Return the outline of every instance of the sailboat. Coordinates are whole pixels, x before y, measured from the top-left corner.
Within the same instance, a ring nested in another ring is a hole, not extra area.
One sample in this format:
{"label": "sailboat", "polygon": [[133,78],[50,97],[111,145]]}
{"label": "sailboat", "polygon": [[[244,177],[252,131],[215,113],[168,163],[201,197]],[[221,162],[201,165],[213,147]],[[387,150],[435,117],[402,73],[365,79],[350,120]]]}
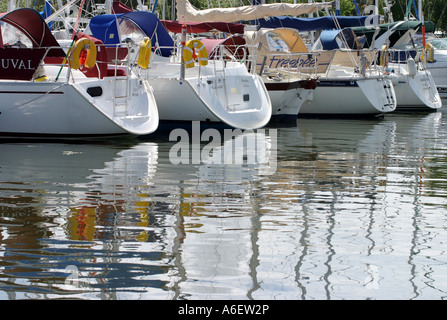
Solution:
{"label": "sailboat", "polygon": [[375,28],[356,27],[351,29],[358,35],[366,38],[365,46],[381,51],[377,61],[389,75],[393,80],[397,97],[398,104],[397,109],[420,109],[435,110],[442,107],[442,101],[433,78],[424,61],[424,52],[422,48],[417,48],[412,45],[414,35],[422,26],[422,22],[407,20],[383,24]]}
{"label": "sailboat", "polygon": [[[423,32],[419,32],[413,36],[411,43],[407,43],[407,47],[413,48],[416,47],[419,49],[425,50],[426,56],[425,54],[424,66],[431,74],[436,85],[440,97],[444,103],[447,99],[447,38],[440,38],[435,35],[435,31],[433,27],[433,23],[429,21],[427,24],[424,19],[424,14],[422,6],[422,1],[419,1],[419,5],[417,8],[414,1],[413,4],[417,18],[421,21],[423,26],[419,29]],[[409,20],[411,4],[410,0],[407,5],[407,11],[405,15]]]}
{"label": "sailboat", "polygon": [[295,121],[303,104],[313,99],[313,94],[319,83],[319,77],[317,74],[317,66],[315,62],[318,57],[308,52],[301,51],[299,46],[303,47],[302,42],[297,41],[298,32],[295,30],[282,30],[282,36],[277,34],[278,30],[261,29],[259,30],[246,30],[245,35],[251,48],[256,48],[257,63],[256,70],[261,76],[272,100],[273,114],[273,119],[279,121],[284,121],[288,120]]}
{"label": "sailboat", "polygon": [[[29,136],[33,137],[58,136],[68,137],[118,135],[146,135],[152,133],[157,129],[159,122],[157,106],[151,88],[138,77],[130,73],[120,74],[109,72],[112,66],[108,63],[106,51],[91,39],[73,41],[73,45],[70,50],[64,50],[54,37],[39,12],[29,8],[21,8],[1,15],[0,52],[1,65],[0,80],[0,132],[2,136]],[[83,54],[82,49],[88,55],[81,59]],[[100,68],[103,72],[98,74]]]}
{"label": "sailboat", "polygon": [[[307,100],[300,108],[299,115],[372,115],[394,111],[396,107],[396,100],[392,82],[382,74],[366,67],[362,70],[351,61],[350,57],[353,53],[348,51],[332,50],[323,50],[309,52],[297,30],[290,28],[278,27],[273,29],[263,28],[256,32],[260,34],[265,34],[272,38],[278,43],[288,44],[286,51],[302,57],[302,61],[298,60],[297,65],[302,66],[307,63],[312,67],[318,78],[318,84],[314,90],[312,98]],[[269,73],[271,66],[277,67],[285,59],[272,51],[264,67],[268,67]],[[268,43],[264,42],[262,47],[268,47]]]}
{"label": "sailboat", "polygon": [[[293,54],[301,58],[295,60],[282,56],[277,52],[272,51],[267,57],[267,61],[263,64],[263,68],[271,72],[272,67],[276,68],[287,62],[288,67],[293,65],[296,73],[301,68],[313,69],[314,74],[318,77],[318,85],[314,88],[313,97],[304,102],[300,108],[299,115],[324,115],[374,115],[395,111],[396,103],[392,83],[381,74],[372,71],[366,68],[362,71],[345,63],[344,56],[351,54],[350,52],[332,51],[321,51],[309,52],[296,29],[278,27],[273,29],[263,28],[256,32],[259,35],[251,38],[256,39],[271,39],[270,44],[274,41],[278,46],[281,42],[285,52]],[[270,42],[264,40],[261,47],[268,47]]]}
{"label": "sailboat", "polygon": [[107,44],[118,44],[124,41],[137,44],[141,43],[145,38],[149,39],[151,52],[146,69],[141,73],[154,89],[154,93],[159,109],[161,121],[166,122],[201,121],[208,123],[222,123],[233,128],[246,129],[255,129],[265,126],[270,120],[272,111],[270,99],[261,78],[257,75],[249,72],[244,62],[235,59],[229,60],[216,56],[210,60],[208,51],[199,39],[189,39],[183,38],[180,43],[176,43],[155,14],[145,11],[132,11],[118,15],[102,15],[92,18],[88,30],[92,35],[99,38]]}
{"label": "sailboat", "polygon": [[[264,39],[265,35],[256,36],[256,34],[250,31],[250,26],[246,26],[244,30],[250,52],[251,56],[257,57],[255,70],[261,77],[270,97],[272,106],[272,120],[284,122],[289,120],[295,121],[301,107],[304,103],[313,97],[313,92],[318,84],[318,78],[315,73],[315,68],[311,67],[300,68],[300,71],[290,67],[280,68],[272,68],[274,67],[261,68],[262,63],[260,60],[264,59],[265,55],[271,54],[268,43],[268,39]],[[232,8],[216,8],[205,10],[198,10],[194,8],[188,0],[177,0],[177,19],[195,23],[210,23],[221,22],[234,23],[239,21],[242,16],[244,20],[251,20],[271,15],[284,14],[290,14],[299,15],[311,13],[321,8],[329,6],[329,4],[294,4],[280,3],[261,5],[236,7]],[[288,60],[305,60],[309,59],[308,54],[304,56],[287,51],[274,53],[286,55]],[[258,37],[254,42],[253,37]]]}
{"label": "sailboat", "polygon": [[[431,74],[435,83],[439,94],[441,98],[444,102],[447,101],[447,38],[439,38],[431,34],[432,35],[427,34],[426,42],[426,46],[429,50],[427,57],[426,64],[426,68]],[[422,47],[423,40],[422,42],[421,36],[417,37],[416,35],[414,43]]]}
{"label": "sailboat", "polygon": [[[304,45],[295,45],[303,42],[297,31],[289,28],[278,28],[261,29],[253,31],[247,31],[246,35],[251,46],[261,44],[261,49],[257,61],[257,71],[262,75],[267,88],[271,86],[269,91],[274,111],[281,112],[292,110],[298,115],[307,114],[313,114],[374,115],[394,111],[396,106],[393,87],[391,81],[380,74],[371,74],[355,72],[355,68],[339,66],[333,62],[334,53],[320,52],[314,53],[308,51]],[[289,4],[268,4],[231,8],[219,8],[203,10],[195,10],[187,0],[177,0],[178,18],[182,17],[188,21],[204,22],[209,21],[237,21],[242,17],[246,20],[262,20],[265,16],[274,17],[284,15],[297,15],[309,14],[324,8],[331,7],[333,3]],[[297,84],[310,80],[316,80],[313,85],[299,87]],[[278,86],[281,82],[284,90],[280,93],[273,91],[274,86]],[[303,64],[307,64],[303,69]]]}

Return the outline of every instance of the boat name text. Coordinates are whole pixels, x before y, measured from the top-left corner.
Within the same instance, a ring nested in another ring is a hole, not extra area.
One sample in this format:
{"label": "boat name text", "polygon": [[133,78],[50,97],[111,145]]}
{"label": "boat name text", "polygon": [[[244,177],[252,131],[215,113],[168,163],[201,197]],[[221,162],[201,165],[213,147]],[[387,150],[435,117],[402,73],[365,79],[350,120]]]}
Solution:
{"label": "boat name text", "polygon": [[1,59],[0,60],[0,65],[2,69],[11,69],[22,70],[20,69],[27,70],[35,70],[32,66],[32,60],[15,59],[11,58],[3,58]]}
{"label": "boat name text", "polygon": [[269,68],[310,68],[315,67],[316,63],[316,58],[309,57],[307,58],[289,59],[291,58],[282,58],[277,56],[273,56],[270,60]]}

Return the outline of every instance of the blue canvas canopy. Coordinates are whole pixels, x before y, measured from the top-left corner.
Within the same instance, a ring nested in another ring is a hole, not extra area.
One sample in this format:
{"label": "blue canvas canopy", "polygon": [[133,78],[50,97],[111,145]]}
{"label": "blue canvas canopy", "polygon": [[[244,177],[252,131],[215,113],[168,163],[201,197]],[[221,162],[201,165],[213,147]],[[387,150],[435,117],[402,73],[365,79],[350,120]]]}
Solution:
{"label": "blue canvas canopy", "polygon": [[107,15],[101,15],[93,17],[89,23],[89,27],[91,32],[94,37],[100,40],[105,44],[116,44],[120,43],[118,28],[117,22],[116,20],[119,15],[105,14]]}
{"label": "blue canvas canopy", "polygon": [[89,26],[92,35],[100,40],[105,44],[119,44],[123,39],[119,39],[119,30],[118,26],[121,20],[125,19],[133,22],[144,34],[150,38],[153,45],[156,44],[160,47],[159,51],[164,56],[169,56],[174,45],[174,41],[169,34],[156,15],[150,12],[140,11],[133,11],[128,13],[118,14],[108,14],[96,16],[91,19]]}
{"label": "blue canvas canopy", "polygon": [[375,16],[328,16],[312,18],[299,18],[286,16],[280,17],[270,17],[267,19],[259,19],[258,22],[262,28],[273,28],[284,27],[293,28],[302,31],[312,31],[333,29],[340,28],[356,27],[365,26],[365,21],[374,17]]}
{"label": "blue canvas canopy", "polygon": [[339,31],[337,30],[326,30],[322,32],[320,36],[320,40],[322,44],[324,50],[329,50],[336,49],[340,48],[336,41]]}
{"label": "blue canvas canopy", "polygon": [[357,49],[357,45],[356,41],[355,36],[352,30],[348,28],[349,29],[337,30],[323,30],[320,36],[320,40],[323,48],[325,50],[339,49],[340,48],[339,44],[336,40],[342,41],[346,44],[348,48]]}

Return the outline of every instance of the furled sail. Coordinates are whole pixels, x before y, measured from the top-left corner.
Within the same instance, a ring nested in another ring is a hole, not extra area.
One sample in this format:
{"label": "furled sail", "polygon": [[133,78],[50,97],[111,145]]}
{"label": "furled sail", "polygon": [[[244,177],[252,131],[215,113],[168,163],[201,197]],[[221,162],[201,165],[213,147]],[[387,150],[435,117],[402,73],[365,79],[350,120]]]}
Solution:
{"label": "furled sail", "polygon": [[253,20],[273,16],[284,16],[289,15],[296,16],[313,13],[319,10],[332,6],[333,2],[321,3],[306,3],[298,4],[280,3],[253,5],[230,8],[216,8],[201,10],[196,10],[188,0],[177,0],[177,20],[183,22],[233,22],[243,20]]}

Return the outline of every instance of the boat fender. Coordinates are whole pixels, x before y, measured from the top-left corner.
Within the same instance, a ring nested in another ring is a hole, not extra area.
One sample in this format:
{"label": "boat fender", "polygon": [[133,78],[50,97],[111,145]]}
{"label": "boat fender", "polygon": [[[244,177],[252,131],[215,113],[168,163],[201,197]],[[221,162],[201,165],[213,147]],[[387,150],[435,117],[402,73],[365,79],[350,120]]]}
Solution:
{"label": "boat fender", "polygon": [[433,63],[434,61],[434,48],[433,44],[429,43],[427,43],[425,47],[425,48],[427,55],[427,62],[429,63]]}
{"label": "boat fender", "polygon": [[43,82],[48,80],[48,77],[45,75],[41,76],[40,76],[34,79],[35,82]]}
{"label": "boat fender", "polygon": [[138,66],[139,66],[144,69],[148,69],[149,64],[151,55],[151,41],[149,37],[145,37],[141,44],[140,43],[138,58]]}
{"label": "boat fender", "polygon": [[69,64],[72,69],[79,69],[82,65],[88,68],[92,68],[96,65],[97,51],[95,44],[91,39],[86,38],[82,38],[77,40],[74,45],[70,48],[69,53]]}
{"label": "boat fender", "polygon": [[390,73],[390,75],[389,76],[392,82],[393,86],[397,86],[399,83],[399,79],[398,75],[397,75],[394,73]]}
{"label": "boat fender", "polygon": [[408,71],[411,78],[414,78],[417,72],[417,69],[415,60],[413,58],[409,58],[407,62],[408,66]]}
{"label": "boat fender", "polygon": [[380,60],[379,64],[382,66],[385,66],[387,63],[388,47],[385,45],[383,45],[380,51]]}
{"label": "boat fender", "polygon": [[183,50],[183,60],[186,66],[186,68],[193,68],[194,66],[194,62],[196,58],[198,52],[198,61],[200,66],[206,66],[208,63],[208,57],[207,52],[205,47],[201,41],[196,39],[194,39],[187,41]]}
{"label": "boat fender", "polygon": [[48,78],[45,74],[45,69],[43,65],[42,64],[37,67],[36,71],[33,76],[34,81],[39,82],[47,81],[48,79]]}
{"label": "boat fender", "polygon": [[362,51],[360,59],[360,73],[363,77],[364,76],[366,75],[366,71],[368,67],[368,61],[364,53]]}

